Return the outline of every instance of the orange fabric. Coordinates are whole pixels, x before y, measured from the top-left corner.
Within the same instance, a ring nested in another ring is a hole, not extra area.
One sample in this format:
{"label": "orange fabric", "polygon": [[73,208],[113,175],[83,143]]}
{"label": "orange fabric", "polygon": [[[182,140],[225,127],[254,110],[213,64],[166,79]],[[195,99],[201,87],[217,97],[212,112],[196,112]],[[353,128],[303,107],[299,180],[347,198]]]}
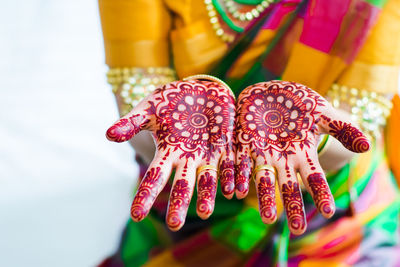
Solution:
{"label": "orange fabric", "polygon": [[400,185],[400,154],[399,156],[400,148],[400,98],[397,94],[393,99],[393,108],[390,116],[388,121],[387,134],[387,152],[389,159],[390,168],[391,168],[394,174],[397,181],[398,185]]}

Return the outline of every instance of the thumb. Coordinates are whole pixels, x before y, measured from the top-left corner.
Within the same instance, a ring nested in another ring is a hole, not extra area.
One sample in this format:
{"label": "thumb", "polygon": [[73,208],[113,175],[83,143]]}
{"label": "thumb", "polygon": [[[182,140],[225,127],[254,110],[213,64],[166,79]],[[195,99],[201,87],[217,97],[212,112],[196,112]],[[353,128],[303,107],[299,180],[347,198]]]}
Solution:
{"label": "thumb", "polygon": [[334,137],[343,144],[344,147],[351,151],[356,153],[360,153],[367,152],[370,148],[370,142],[366,136],[355,126],[346,118],[346,120],[343,115],[339,115],[338,113],[331,112],[329,117],[321,114],[321,122],[323,127],[328,133]]}
{"label": "thumb", "polygon": [[121,118],[121,119],[116,122],[107,130],[106,135],[107,139],[111,141],[118,142],[123,142],[127,141],[141,131],[145,120],[145,116],[144,115],[136,114],[131,114]]}

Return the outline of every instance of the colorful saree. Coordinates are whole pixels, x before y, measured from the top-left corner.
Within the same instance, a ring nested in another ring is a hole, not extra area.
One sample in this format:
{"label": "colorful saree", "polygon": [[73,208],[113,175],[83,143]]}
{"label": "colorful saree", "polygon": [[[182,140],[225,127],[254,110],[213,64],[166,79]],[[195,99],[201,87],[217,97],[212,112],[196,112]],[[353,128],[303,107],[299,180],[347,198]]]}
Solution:
{"label": "colorful saree", "polygon": [[[306,209],[308,229],[303,236],[291,236],[283,214],[276,224],[264,225],[260,218],[256,196],[253,190],[245,200],[227,200],[218,192],[214,214],[205,222],[197,216],[195,207],[196,197],[192,199],[185,225],[180,231],[175,233],[168,230],[164,222],[170,188],[166,187],[160,195],[150,215],[138,224],[129,220],[124,231],[118,251],[102,263],[100,267],[161,266],[366,266],[400,266],[399,235],[399,208],[400,202],[397,184],[389,167],[383,139],[379,137],[370,152],[358,156],[340,170],[326,175],[338,209],[333,218],[326,220],[317,211],[308,193],[303,194]],[[192,28],[201,29],[200,22],[193,23],[197,27],[188,27],[171,33],[173,61],[179,77],[202,72],[212,74],[228,82],[237,94],[248,85],[264,80],[277,79],[296,81],[309,86],[324,95],[334,83],[380,93],[393,94],[397,89],[400,60],[400,34],[400,1],[360,0],[312,0],[308,1],[288,0],[272,5],[229,46],[219,42],[211,36],[207,45],[213,53],[193,53],[200,44],[193,44],[190,38],[196,35]],[[107,60],[110,66],[123,64],[136,66],[142,64],[120,59],[111,52]],[[166,0],[166,5],[177,13],[185,8]],[[163,54],[161,65],[170,64]],[[141,162],[141,177],[147,167]],[[104,1],[100,1],[100,8],[105,8]],[[164,45],[157,42],[157,47],[164,49]],[[205,33],[198,41],[202,44]],[[116,45],[110,41],[112,45],[121,49],[121,45]],[[204,63],[195,65],[196,59]],[[199,59],[202,55],[210,60]],[[187,42],[182,41],[187,33]]]}

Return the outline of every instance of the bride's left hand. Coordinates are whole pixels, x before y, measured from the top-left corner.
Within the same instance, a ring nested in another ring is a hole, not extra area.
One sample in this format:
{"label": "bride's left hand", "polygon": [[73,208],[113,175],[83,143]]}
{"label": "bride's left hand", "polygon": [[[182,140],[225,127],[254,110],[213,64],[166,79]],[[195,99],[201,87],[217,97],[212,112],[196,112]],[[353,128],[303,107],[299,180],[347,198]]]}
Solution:
{"label": "bride's left hand", "polygon": [[312,196],[319,211],[325,218],[329,218],[335,213],[335,204],[323,171],[318,161],[317,147],[320,134],[329,134],[336,138],[349,150],[356,152],[365,152],[369,150],[370,145],[368,140],[363,133],[351,124],[348,119],[338,114],[332,106],[320,95],[306,86],[295,83],[280,81],[270,81],[256,84],[248,87],[240,94],[237,104],[237,116],[236,129],[237,139],[236,168],[236,194],[238,198],[243,198],[247,195],[249,188],[249,180],[255,169],[254,177],[259,203],[260,214],[264,223],[272,223],[276,220],[275,185],[277,179],[284,207],[287,215],[289,228],[293,234],[302,234],[306,229],[306,220],[300,187],[297,177],[297,172],[299,172],[305,187]]}

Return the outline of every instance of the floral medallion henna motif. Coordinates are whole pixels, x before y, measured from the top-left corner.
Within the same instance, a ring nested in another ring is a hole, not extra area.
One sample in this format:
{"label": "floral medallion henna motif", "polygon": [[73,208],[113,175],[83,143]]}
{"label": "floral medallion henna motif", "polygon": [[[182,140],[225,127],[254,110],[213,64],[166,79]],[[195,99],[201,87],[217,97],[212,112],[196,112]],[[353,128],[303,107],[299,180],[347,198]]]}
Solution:
{"label": "floral medallion henna motif", "polygon": [[275,195],[275,183],[273,183],[271,177],[270,179],[269,174],[270,172],[266,172],[265,176],[261,176],[261,177],[257,186],[257,191],[259,203],[260,211],[261,218],[262,218],[264,222],[271,223],[275,221],[277,216],[276,212]]}
{"label": "floral medallion henna motif", "polygon": [[320,96],[316,94],[306,87],[298,84],[283,82],[270,82],[266,90],[267,85],[261,84],[254,85],[250,90],[247,89],[243,92],[239,101],[240,109],[238,116],[238,129],[238,133],[240,144],[252,143],[255,154],[262,156],[266,150],[271,156],[275,155],[279,157],[287,158],[287,156],[294,153],[295,145],[306,146],[310,147],[310,142],[308,139],[309,132],[314,133],[316,128],[314,124],[315,120],[315,115],[317,115],[316,106],[324,106]]}
{"label": "floral medallion henna motif", "polygon": [[[325,99],[309,88],[303,85],[291,82],[279,81],[270,81],[249,86],[240,94],[237,104],[236,134],[237,138],[236,169],[236,195],[241,198],[247,194],[252,165],[248,162],[267,162],[278,169],[280,189],[288,218],[290,231],[298,235],[305,231],[306,223],[301,194],[295,175],[298,171],[302,174],[302,179],[309,189],[320,212],[327,218],[331,217],[335,211],[334,202],[321,167],[318,162],[317,149],[318,137],[320,133],[330,134],[336,138],[348,149],[355,152],[366,152],[369,148],[369,142],[362,132],[344,120]],[[259,179],[257,186],[258,191],[263,193],[258,196],[265,199],[267,194],[272,199],[273,190],[260,190],[267,186],[266,179]],[[260,199],[260,212],[263,217],[263,206],[264,200]]]}
{"label": "floral medallion henna motif", "polygon": [[190,194],[191,190],[188,186],[188,182],[184,179],[176,180],[176,183],[172,190],[169,205],[167,216],[166,220],[169,227],[173,230],[178,228],[184,223],[186,215],[187,209],[189,207],[191,196]]}
{"label": "floral medallion henna motif", "polygon": [[329,187],[325,179],[321,173],[313,173],[307,177],[308,184],[311,189],[313,197],[315,204],[320,212],[325,214],[329,216],[332,216],[334,212],[334,201],[331,194]]}
{"label": "floral medallion henna motif", "polygon": [[200,175],[200,177],[198,183],[198,193],[197,208],[197,212],[201,214],[205,217],[206,217],[210,216],[214,208],[214,200],[216,195],[217,181],[216,177],[213,176],[207,171]]}
{"label": "floral medallion henna motif", "polygon": [[206,86],[199,82],[195,84],[186,82],[168,84],[169,87],[158,90],[159,94],[155,101],[149,101],[150,107],[146,110],[150,113],[155,113],[159,128],[156,132],[159,149],[165,149],[172,146],[176,150],[182,150],[180,158],[190,158],[194,159],[196,155],[204,159],[209,160],[214,157],[217,153],[220,154],[227,146],[232,138],[233,126],[232,119],[234,116],[234,102],[233,97],[226,93],[222,94],[219,87],[211,86]]}
{"label": "floral medallion henna motif", "polygon": [[[156,154],[134,199],[131,212],[134,221],[140,221],[147,215],[157,196],[167,182],[169,175],[174,167],[176,168],[175,177],[176,183],[171,192],[169,208],[166,221],[171,230],[177,230],[183,225],[193,189],[196,171],[198,167],[213,162],[219,165],[222,190],[226,197],[231,198],[234,190],[234,155],[232,141],[233,137],[235,112],[235,102],[234,97],[230,89],[216,79],[209,79],[201,80],[193,78],[192,80],[178,81],[167,84],[157,89],[150,95],[143,100],[127,115],[114,124],[107,132],[107,138],[112,141],[121,142],[126,141],[142,130],[148,130],[152,132],[157,146]],[[217,184],[217,177],[212,178],[206,173],[199,178],[200,198],[202,198],[198,212],[203,215],[212,212]]]}
{"label": "floral medallion henna motif", "polygon": [[288,222],[290,229],[295,233],[303,233],[306,227],[306,224],[304,216],[303,204],[302,199],[301,193],[298,182],[287,181],[289,182],[282,184],[282,189],[281,191],[283,203],[287,214]]}

